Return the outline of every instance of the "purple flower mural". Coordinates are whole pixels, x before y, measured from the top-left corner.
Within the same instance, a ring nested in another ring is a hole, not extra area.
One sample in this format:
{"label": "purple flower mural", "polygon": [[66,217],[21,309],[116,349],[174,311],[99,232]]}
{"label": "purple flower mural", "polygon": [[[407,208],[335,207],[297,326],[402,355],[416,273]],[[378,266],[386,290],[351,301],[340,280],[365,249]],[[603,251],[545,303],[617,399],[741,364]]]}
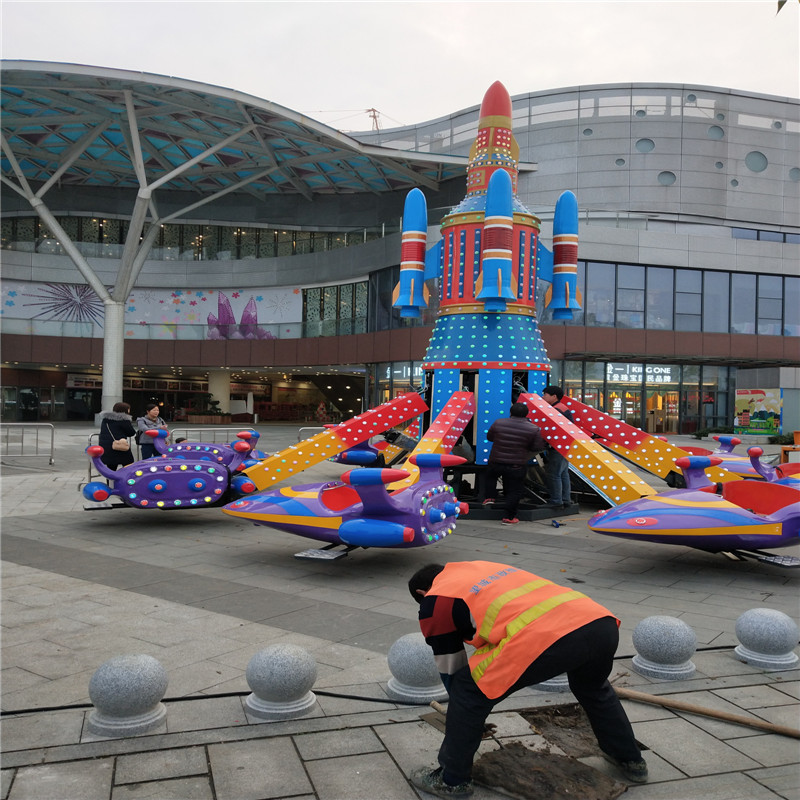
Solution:
{"label": "purple flower mural", "polygon": [[231,339],[272,339],[276,338],[272,333],[258,326],[256,300],[251,296],[242,313],[240,322],[237,326],[236,321],[229,299],[223,292],[218,292],[218,314],[209,313],[208,318],[208,331],[207,338],[212,340]]}

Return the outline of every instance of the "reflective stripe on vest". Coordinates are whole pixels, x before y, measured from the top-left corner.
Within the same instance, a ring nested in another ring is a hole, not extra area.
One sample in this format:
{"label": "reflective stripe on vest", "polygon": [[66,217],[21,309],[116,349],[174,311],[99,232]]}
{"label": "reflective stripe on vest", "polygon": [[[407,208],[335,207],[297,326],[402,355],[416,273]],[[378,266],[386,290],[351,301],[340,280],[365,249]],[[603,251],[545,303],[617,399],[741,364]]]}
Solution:
{"label": "reflective stripe on vest", "polygon": [[[571,601],[588,598],[585,594],[572,590],[568,590],[562,594],[551,597],[528,609],[509,623],[506,627],[507,635],[496,645],[488,644],[476,650],[469,660],[473,678],[477,683],[482,678],[491,664],[502,652],[505,646],[518,634],[530,624],[552,609]],[[488,654],[486,658],[481,657]]]}

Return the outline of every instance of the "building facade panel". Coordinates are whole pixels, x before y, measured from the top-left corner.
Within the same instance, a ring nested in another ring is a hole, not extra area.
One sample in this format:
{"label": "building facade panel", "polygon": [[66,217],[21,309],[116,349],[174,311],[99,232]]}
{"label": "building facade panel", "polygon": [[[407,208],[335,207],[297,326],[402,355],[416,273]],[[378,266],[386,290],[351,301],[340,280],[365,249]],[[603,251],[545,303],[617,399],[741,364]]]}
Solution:
{"label": "building facade panel", "polygon": [[[554,202],[564,189],[576,190],[580,211],[579,259],[619,282],[623,274],[646,275],[646,288],[614,283],[585,292],[585,307],[574,324],[552,325],[539,308],[555,378],[591,395],[602,407],[649,421],[648,360],[670,369],[650,376],[676,381],[658,402],[680,405],[674,420],[726,417],[737,367],[779,360],[798,365],[800,323],[788,297],[774,296],[781,277],[799,276],[800,150],[800,102],[711,87],[658,84],[617,84],[529,93],[513,99],[514,132],[521,149],[520,161],[537,167],[520,173],[519,199],[542,217],[542,240],[550,246]],[[208,308],[202,308],[196,330],[176,330],[173,338],[151,339],[152,324],[138,330],[147,343],[126,341],[125,364],[166,371],[174,367],[284,369],[354,364],[383,376],[382,391],[394,392],[391,375],[411,375],[425,353],[433,310],[409,328],[392,311],[390,294],[399,260],[402,192],[353,194],[267,197],[261,203],[237,192],[171,227],[142,268],[136,290],[215,290],[230,293],[254,287],[290,287],[298,292],[317,291],[321,313],[285,330],[289,338],[215,341],[204,338]],[[115,284],[121,245],[133,198],[130,190],[79,187],[54,191],[47,199],[70,231],[96,232],[95,241],[80,242],[89,263],[105,286]],[[35,220],[25,202],[3,188],[4,280],[59,285],[85,283],[83,276]],[[19,362],[41,369],[52,362],[89,372],[103,360],[101,327],[90,328],[88,338],[75,337],[65,322],[58,337],[40,320],[16,317],[5,308],[3,318],[4,384]],[[474,107],[417,126],[354,134],[362,143],[467,156],[479,117]],[[463,196],[463,180],[454,179],[426,192],[432,227]],[[329,287],[364,282],[363,315],[350,310]],[[715,381],[713,410],[686,389],[710,381]],[[197,199],[189,192],[173,192],[158,202],[175,211]],[[329,317],[323,298],[335,295],[338,312]],[[81,398],[95,389],[83,385]]]}

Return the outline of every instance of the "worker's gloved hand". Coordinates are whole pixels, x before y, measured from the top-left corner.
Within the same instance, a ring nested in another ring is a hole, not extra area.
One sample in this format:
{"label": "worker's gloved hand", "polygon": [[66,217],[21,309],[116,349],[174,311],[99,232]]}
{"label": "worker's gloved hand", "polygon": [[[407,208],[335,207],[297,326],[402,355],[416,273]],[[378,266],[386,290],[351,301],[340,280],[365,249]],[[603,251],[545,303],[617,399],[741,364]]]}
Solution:
{"label": "worker's gloved hand", "polygon": [[484,729],[482,735],[482,739],[486,739],[491,738],[495,734],[497,730],[497,726],[492,723],[484,723]]}

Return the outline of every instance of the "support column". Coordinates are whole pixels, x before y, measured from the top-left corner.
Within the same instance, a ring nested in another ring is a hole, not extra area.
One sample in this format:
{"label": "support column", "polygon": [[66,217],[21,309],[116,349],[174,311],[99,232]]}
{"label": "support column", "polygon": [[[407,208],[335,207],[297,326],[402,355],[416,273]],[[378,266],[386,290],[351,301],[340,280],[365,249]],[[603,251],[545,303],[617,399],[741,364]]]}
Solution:
{"label": "support column", "polygon": [[219,401],[218,409],[223,413],[230,413],[230,373],[223,370],[210,370],[208,377],[208,390],[213,395],[213,399]]}
{"label": "support column", "polygon": [[110,411],[115,403],[122,399],[122,390],[124,362],[124,323],[125,303],[106,299],[104,303],[103,377],[101,410]]}

